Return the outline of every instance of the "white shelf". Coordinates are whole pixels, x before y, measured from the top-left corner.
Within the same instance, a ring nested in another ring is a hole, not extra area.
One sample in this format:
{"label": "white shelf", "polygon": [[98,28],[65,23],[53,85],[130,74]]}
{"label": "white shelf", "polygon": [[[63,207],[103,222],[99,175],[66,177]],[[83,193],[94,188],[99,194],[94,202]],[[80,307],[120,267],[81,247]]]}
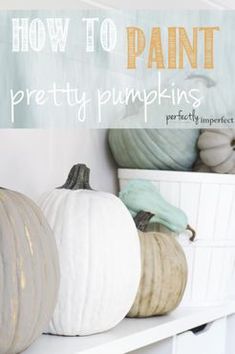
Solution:
{"label": "white shelf", "polygon": [[148,345],[173,336],[177,334],[198,326],[235,313],[235,302],[231,302],[224,306],[210,307],[206,308],[180,308],[170,314],[165,316],[142,319],[125,319],[115,328],[105,333],[84,337],[63,337],[46,335],[42,335],[30,348],[23,352],[25,354],[122,354]]}

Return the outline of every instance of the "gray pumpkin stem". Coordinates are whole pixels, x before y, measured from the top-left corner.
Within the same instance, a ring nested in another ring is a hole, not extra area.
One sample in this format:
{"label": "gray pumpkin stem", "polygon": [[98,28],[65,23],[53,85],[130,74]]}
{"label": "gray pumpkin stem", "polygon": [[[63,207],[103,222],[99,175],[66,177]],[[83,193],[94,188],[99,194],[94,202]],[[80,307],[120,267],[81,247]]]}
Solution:
{"label": "gray pumpkin stem", "polygon": [[72,190],[85,189],[91,190],[93,188],[91,188],[89,183],[90,169],[84,164],[77,164],[72,167],[70,171],[67,179],[64,185],[60,187],[57,188],[60,189],[68,189]]}
{"label": "gray pumpkin stem", "polygon": [[143,232],[146,232],[150,219],[155,215],[149,212],[141,211],[139,212],[138,212],[134,218],[134,219],[137,229]]}

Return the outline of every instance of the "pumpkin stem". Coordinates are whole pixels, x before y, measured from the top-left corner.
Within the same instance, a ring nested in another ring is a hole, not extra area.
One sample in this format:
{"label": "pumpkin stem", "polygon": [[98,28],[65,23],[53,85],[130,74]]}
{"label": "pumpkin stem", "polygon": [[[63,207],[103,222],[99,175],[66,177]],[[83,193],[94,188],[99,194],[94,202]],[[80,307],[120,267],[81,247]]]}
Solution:
{"label": "pumpkin stem", "polygon": [[196,231],[188,224],[186,228],[186,230],[189,230],[192,234],[191,238],[190,236],[190,241],[192,241],[192,243],[195,239],[196,235]]}
{"label": "pumpkin stem", "polygon": [[91,190],[93,188],[91,188],[89,183],[90,169],[84,164],[77,164],[72,167],[70,171],[67,179],[64,185],[60,187],[57,188],[60,189],[68,189],[72,190],[85,189]]}
{"label": "pumpkin stem", "polygon": [[141,211],[139,212],[138,212],[134,218],[135,223],[138,230],[143,231],[143,232],[146,231],[148,225],[150,220],[150,219],[155,215],[149,212]]}

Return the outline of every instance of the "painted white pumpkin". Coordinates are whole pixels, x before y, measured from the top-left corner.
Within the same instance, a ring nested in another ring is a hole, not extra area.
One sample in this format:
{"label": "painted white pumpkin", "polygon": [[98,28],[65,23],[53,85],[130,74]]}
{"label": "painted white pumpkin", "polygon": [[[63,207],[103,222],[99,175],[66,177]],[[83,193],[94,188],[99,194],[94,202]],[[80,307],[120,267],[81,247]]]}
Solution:
{"label": "painted white pumpkin", "polygon": [[61,335],[86,335],[105,331],[115,326],[126,316],[132,305],[136,295],[140,279],[141,266],[140,253],[140,246],[136,227],[129,212],[120,199],[111,194],[91,190],[89,184],[89,169],[84,165],[75,165],[71,171],[65,185],[48,193],[42,197],[40,204],[55,234],[59,252],[61,271],[61,282],[58,303],[53,318],[49,327],[49,333]]}
{"label": "painted white pumpkin", "polygon": [[212,172],[222,173],[226,173],[235,174],[235,129],[205,129],[200,136],[198,142],[198,147],[200,151],[200,157],[202,161],[205,165],[209,167]]}

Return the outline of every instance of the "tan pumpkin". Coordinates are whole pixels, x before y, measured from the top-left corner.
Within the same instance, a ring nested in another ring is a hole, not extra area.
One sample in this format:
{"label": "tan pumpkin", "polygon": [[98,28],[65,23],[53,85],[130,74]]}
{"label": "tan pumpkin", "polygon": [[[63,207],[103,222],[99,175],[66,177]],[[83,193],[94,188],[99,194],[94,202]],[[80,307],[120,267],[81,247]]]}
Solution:
{"label": "tan pumpkin", "polygon": [[177,240],[170,235],[163,233],[153,231],[145,232],[149,221],[153,214],[146,212],[139,212],[135,218],[136,225],[139,230],[139,235],[141,247],[141,254],[142,270],[141,279],[135,301],[131,309],[128,314],[128,317],[148,317],[156,315],[163,315],[175,309],[179,304],[182,299],[185,289],[187,281],[187,262],[183,251]]}
{"label": "tan pumpkin", "polygon": [[198,147],[200,151],[200,157],[202,161],[205,165],[209,167],[212,172],[223,173],[235,174],[235,129],[205,129],[200,136],[198,142]]}

